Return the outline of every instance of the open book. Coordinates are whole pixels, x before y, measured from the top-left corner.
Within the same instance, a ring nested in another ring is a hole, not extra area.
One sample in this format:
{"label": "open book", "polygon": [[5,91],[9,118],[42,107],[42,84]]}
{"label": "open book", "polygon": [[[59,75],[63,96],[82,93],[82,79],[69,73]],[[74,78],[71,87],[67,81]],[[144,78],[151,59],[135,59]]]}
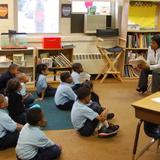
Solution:
{"label": "open book", "polygon": [[147,61],[146,60],[143,56],[140,56],[134,59],[129,60],[129,64],[133,66],[133,68],[135,68],[139,65],[146,66],[147,65]]}

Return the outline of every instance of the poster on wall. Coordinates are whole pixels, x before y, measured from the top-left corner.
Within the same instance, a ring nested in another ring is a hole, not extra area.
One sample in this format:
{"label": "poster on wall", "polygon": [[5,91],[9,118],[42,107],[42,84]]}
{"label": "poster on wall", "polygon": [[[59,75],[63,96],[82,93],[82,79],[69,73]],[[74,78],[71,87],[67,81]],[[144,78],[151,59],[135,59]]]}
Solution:
{"label": "poster on wall", "polygon": [[8,4],[0,4],[0,19],[8,19]]}
{"label": "poster on wall", "polygon": [[71,17],[71,4],[62,4],[61,7],[61,15],[63,18],[67,18]]}

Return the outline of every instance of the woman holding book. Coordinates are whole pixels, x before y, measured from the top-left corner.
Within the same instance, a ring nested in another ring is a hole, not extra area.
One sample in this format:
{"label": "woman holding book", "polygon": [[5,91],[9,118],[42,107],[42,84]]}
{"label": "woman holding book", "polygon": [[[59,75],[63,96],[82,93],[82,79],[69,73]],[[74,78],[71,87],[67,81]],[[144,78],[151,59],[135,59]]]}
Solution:
{"label": "woman holding book", "polygon": [[153,37],[152,36],[151,47],[148,48],[147,59],[147,63],[145,64],[139,64],[138,67],[139,68],[141,69],[141,72],[139,80],[138,87],[136,90],[139,92],[145,93],[143,92],[147,91],[148,85],[148,75],[153,73],[152,72],[153,70],[160,69],[160,36],[157,35]]}

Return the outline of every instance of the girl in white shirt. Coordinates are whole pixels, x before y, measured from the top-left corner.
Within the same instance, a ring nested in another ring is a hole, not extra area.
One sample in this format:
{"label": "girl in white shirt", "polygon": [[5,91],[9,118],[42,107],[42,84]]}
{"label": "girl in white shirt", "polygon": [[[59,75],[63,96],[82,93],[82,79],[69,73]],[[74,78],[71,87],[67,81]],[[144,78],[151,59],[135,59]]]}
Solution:
{"label": "girl in white shirt", "polygon": [[142,68],[139,80],[138,87],[136,90],[139,92],[145,93],[143,92],[147,91],[148,85],[148,75],[153,73],[152,72],[152,71],[160,68],[160,36],[156,35],[157,36],[152,37],[151,48],[148,49],[147,60],[147,65],[145,66],[140,65],[138,66],[141,70]]}

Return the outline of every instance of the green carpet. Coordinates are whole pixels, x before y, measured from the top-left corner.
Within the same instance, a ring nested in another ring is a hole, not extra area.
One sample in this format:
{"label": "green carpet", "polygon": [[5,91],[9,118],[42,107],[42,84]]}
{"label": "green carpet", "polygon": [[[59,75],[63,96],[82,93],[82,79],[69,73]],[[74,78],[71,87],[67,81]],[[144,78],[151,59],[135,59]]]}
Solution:
{"label": "green carpet", "polygon": [[46,127],[43,129],[48,130],[59,130],[68,129],[72,129],[73,127],[71,122],[70,111],[64,111],[57,109],[56,104],[55,106],[54,98],[45,98],[44,101],[40,102],[37,102],[37,104],[40,104],[42,110],[43,110],[45,117],[46,118],[48,122]]}

